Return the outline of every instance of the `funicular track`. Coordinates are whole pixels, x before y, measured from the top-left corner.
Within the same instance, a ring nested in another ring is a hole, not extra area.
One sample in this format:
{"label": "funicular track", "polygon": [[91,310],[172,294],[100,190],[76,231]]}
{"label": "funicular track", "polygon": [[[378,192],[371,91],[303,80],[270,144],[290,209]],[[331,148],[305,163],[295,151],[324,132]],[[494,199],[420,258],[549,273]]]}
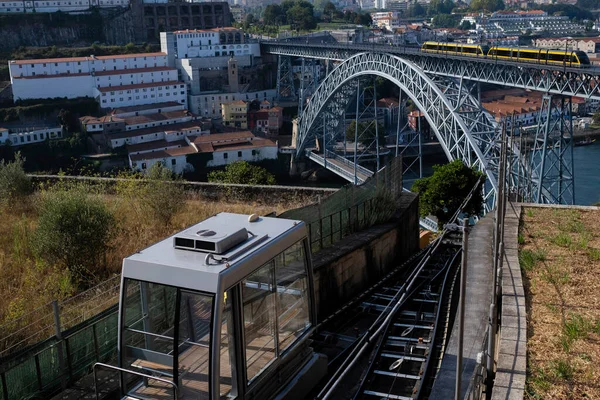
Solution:
{"label": "funicular track", "polygon": [[[319,325],[313,343],[314,349],[329,356],[329,371],[334,371],[327,382],[316,396],[317,399],[339,398],[352,399],[410,399],[425,398],[431,387],[443,353],[451,318],[451,299],[461,254],[460,239],[463,233],[452,231],[446,227],[432,243]],[[474,186],[450,221],[456,221],[474,192],[479,189],[481,181]],[[346,394],[340,398],[340,390]]]}

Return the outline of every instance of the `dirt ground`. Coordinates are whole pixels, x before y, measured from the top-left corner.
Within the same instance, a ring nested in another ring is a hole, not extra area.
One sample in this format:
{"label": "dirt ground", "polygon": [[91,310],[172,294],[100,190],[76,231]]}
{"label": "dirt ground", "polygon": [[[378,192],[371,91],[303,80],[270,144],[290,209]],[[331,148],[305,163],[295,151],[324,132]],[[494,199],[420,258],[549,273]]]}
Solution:
{"label": "dirt ground", "polygon": [[528,327],[526,399],[600,399],[600,211],[541,208],[524,208],[519,236],[520,251],[519,256],[525,286]]}

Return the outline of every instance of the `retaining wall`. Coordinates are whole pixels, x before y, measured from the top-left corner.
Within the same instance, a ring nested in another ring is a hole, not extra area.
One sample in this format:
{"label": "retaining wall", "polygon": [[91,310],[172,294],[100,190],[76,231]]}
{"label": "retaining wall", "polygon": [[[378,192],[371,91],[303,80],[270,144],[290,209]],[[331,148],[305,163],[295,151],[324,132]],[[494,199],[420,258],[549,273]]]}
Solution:
{"label": "retaining wall", "polygon": [[[185,189],[204,197],[216,199],[224,197],[232,197],[242,199],[246,201],[254,201],[270,203],[294,200],[305,199],[315,202],[319,199],[330,195],[338,190],[334,188],[326,188],[295,186],[265,185],[226,184],[202,182],[191,182],[184,181],[172,183],[182,185]],[[85,182],[91,184],[99,184],[106,185],[108,190],[119,181],[127,181],[129,179],[76,176],[40,175],[30,175],[34,184],[53,185],[62,180]]]}
{"label": "retaining wall", "polygon": [[414,254],[419,248],[419,232],[418,195],[411,193],[403,193],[401,197],[401,206],[395,217],[391,222],[373,227],[367,230],[353,234],[336,243],[333,247],[327,248],[313,255],[313,264],[317,312],[318,320],[322,320],[335,311],[344,304],[379,280],[387,273]]}

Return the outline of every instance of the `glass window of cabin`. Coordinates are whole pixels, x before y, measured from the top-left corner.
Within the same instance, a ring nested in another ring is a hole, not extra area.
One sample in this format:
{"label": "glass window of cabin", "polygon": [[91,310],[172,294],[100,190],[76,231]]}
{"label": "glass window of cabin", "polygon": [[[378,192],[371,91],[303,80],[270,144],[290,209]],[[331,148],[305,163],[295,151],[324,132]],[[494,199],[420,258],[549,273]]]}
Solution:
{"label": "glass window of cabin", "polygon": [[247,378],[249,382],[263,371],[276,357],[276,344],[275,340],[276,324],[275,302],[276,298],[273,285],[274,279],[274,262],[270,261],[242,281],[242,295],[244,320],[245,344]]}
{"label": "glass window of cabin", "polygon": [[275,269],[278,303],[277,311],[278,317],[278,339],[280,352],[282,352],[287,348],[310,327],[307,269],[306,271],[304,247],[302,242],[298,242],[276,257],[275,262]]}
{"label": "glass window of cabin", "polygon": [[[125,281],[123,308],[123,357],[122,361],[125,368],[147,373],[151,372],[164,377],[169,377],[173,375],[173,357],[176,298],[176,288],[163,285],[129,279]],[[142,388],[138,388],[135,393]]]}
{"label": "glass window of cabin", "polygon": [[211,325],[213,301],[212,296],[182,290],[180,298],[179,332],[178,339],[178,371],[180,382],[180,393],[193,398],[208,398],[209,394],[210,370],[209,371],[210,361]]}
{"label": "glass window of cabin", "polygon": [[224,295],[224,304],[222,316],[220,349],[219,353],[220,359],[220,394],[221,398],[233,398],[237,396],[237,386],[236,388],[237,376],[235,366],[235,337],[233,316],[232,309],[232,296],[231,291],[227,291]]}

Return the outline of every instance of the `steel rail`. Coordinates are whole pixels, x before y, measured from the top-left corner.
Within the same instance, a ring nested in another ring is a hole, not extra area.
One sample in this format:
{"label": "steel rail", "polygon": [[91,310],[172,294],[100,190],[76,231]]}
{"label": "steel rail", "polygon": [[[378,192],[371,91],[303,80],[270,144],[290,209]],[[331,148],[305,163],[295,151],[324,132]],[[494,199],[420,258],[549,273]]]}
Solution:
{"label": "steel rail", "polygon": [[[371,325],[365,334],[354,344],[351,352],[318,394],[315,399],[327,400],[341,381],[354,366],[359,359],[382,331],[384,326],[389,323],[391,317],[403,303],[406,297],[406,293],[414,284],[419,275],[433,254],[438,248],[447,234],[450,232],[449,225],[446,225],[440,236],[436,238],[425,254],[424,258],[419,262],[416,268],[409,277],[409,284],[402,287],[396,294],[390,303],[396,300],[401,293],[400,299],[396,303],[388,312],[389,306],[386,306],[375,322]],[[455,212],[450,220],[455,221],[466,206],[483,181],[483,176],[476,183]],[[378,326],[384,316],[386,317],[382,324]],[[372,330],[377,327],[374,332]]]}

